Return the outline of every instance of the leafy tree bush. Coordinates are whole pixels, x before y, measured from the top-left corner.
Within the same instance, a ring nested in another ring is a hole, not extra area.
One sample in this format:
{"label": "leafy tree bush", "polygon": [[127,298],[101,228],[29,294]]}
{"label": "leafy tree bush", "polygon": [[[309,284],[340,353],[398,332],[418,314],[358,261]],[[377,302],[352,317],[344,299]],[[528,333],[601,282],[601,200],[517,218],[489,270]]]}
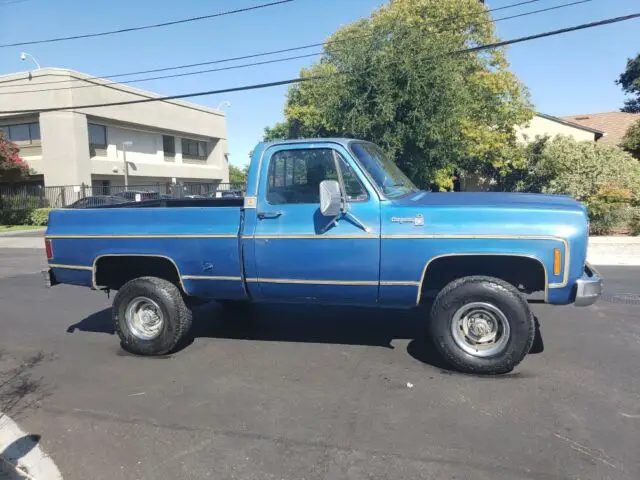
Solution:
{"label": "leafy tree bush", "polygon": [[558,136],[554,138],[540,137],[525,147],[526,167],[513,172],[506,177],[501,187],[507,190],[561,194],[568,194],[587,205],[590,217],[592,232],[598,234],[608,234],[623,221],[628,220],[629,206],[640,206],[640,164],[629,154],[618,147],[608,146],[586,141],[580,143],[569,137]]}
{"label": "leafy tree bush", "polygon": [[629,227],[630,234],[636,236],[640,235],[640,208],[634,208],[632,211],[630,216]]}
{"label": "leafy tree bush", "polygon": [[630,126],[623,138],[621,143],[621,147],[627,151],[637,159],[640,160],[640,119]]}
{"label": "leafy tree bush", "polygon": [[31,213],[40,206],[41,200],[39,197],[33,196],[13,196],[9,197],[0,197],[0,224],[7,225],[26,225],[30,224]]}
{"label": "leafy tree bush", "polygon": [[29,174],[30,172],[28,165],[20,156],[18,147],[12,142],[5,138],[4,134],[0,129],[0,180],[7,181],[15,181]]}
{"label": "leafy tree bush", "polygon": [[527,90],[509,69],[503,49],[450,55],[455,51],[498,40],[487,7],[476,0],[394,0],[379,8],[369,17],[339,29],[329,40],[321,60],[310,68],[302,71],[300,75],[314,79],[291,87],[285,108],[285,121],[265,130],[265,140],[288,138],[336,136],[356,137],[377,142],[417,185],[425,187],[435,181],[440,189],[451,189],[456,171],[500,176],[523,164],[524,158],[516,143],[514,126],[528,122],[533,116]]}
{"label": "leafy tree bush", "polygon": [[50,208],[39,208],[32,211],[30,217],[30,224],[37,226],[47,226],[48,224],[49,214],[52,209]]}
{"label": "leafy tree bush", "polygon": [[241,169],[233,165],[229,165],[229,183],[236,185],[243,185],[246,181],[246,173],[247,167]]}
{"label": "leafy tree bush", "polygon": [[627,64],[624,72],[621,73],[616,83],[621,86],[622,90],[627,94],[632,96],[632,98],[626,100],[624,106],[621,110],[624,112],[635,113],[640,113],[640,53],[634,58],[627,59]]}

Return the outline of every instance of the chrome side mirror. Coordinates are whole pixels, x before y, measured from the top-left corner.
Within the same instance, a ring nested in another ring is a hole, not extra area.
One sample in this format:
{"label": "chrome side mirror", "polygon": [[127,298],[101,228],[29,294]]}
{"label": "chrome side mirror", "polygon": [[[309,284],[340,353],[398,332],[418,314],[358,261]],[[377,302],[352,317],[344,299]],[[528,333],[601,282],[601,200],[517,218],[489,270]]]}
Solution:
{"label": "chrome side mirror", "polygon": [[325,180],[320,183],[319,189],[320,197],[320,210],[323,216],[332,217],[337,217],[341,211],[342,203],[342,197],[339,182],[335,180]]}

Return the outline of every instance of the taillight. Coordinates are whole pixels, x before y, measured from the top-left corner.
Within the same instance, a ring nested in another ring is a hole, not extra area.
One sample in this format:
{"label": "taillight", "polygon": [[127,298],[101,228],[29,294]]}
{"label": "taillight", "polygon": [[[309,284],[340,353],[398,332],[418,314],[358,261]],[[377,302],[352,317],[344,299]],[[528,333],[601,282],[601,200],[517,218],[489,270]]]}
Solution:
{"label": "taillight", "polygon": [[47,238],[46,240],[45,238],[45,247],[46,251],[47,259],[50,260],[53,258],[53,252],[51,240]]}

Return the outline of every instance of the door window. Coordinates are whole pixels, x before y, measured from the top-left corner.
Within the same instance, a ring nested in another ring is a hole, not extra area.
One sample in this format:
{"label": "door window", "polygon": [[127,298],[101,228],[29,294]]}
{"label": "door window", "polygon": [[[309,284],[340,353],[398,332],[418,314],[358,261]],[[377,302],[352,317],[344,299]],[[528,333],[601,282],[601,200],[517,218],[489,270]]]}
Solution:
{"label": "door window", "polygon": [[349,201],[362,201],[368,198],[367,193],[356,175],[343,157],[333,150],[328,149],[299,149],[276,152],[271,158],[268,174],[267,201],[271,204],[319,204],[319,185],[324,180],[338,180],[338,175],[335,167],[334,153],[338,155],[346,192]]}

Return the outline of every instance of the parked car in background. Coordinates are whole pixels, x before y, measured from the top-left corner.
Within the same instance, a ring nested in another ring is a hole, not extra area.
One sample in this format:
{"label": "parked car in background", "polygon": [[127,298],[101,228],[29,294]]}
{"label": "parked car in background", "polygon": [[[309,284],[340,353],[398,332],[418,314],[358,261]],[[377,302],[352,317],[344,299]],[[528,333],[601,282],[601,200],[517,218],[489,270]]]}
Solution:
{"label": "parked car in background", "polygon": [[226,191],[221,191],[213,192],[211,195],[212,198],[242,198],[244,193],[240,190],[228,190]]}
{"label": "parked car in background", "polygon": [[128,190],[115,194],[118,196],[124,198],[129,201],[135,201],[156,200],[162,198],[159,192],[150,191],[132,190]]}
{"label": "parked car in background", "polygon": [[81,208],[92,208],[104,206],[109,205],[115,205],[120,204],[129,203],[129,200],[120,196],[100,195],[96,196],[92,196],[83,198],[75,202],[67,207],[68,208],[80,209]]}

